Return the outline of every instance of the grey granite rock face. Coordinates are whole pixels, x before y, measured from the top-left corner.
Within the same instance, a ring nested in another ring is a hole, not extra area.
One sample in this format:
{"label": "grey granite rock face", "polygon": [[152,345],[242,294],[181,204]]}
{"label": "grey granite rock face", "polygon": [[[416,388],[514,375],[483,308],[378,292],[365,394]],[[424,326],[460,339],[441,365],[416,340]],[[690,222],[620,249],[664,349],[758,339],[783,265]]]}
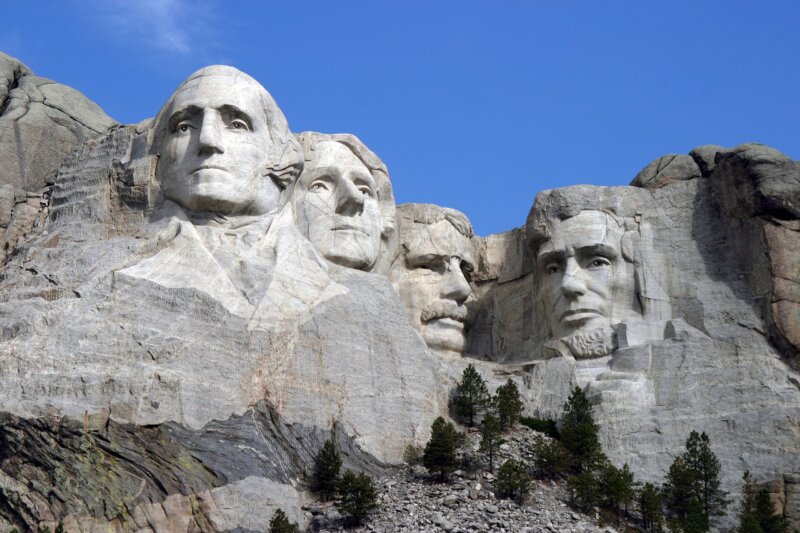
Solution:
{"label": "grey granite rock face", "polygon": [[[323,439],[334,434],[350,466],[379,474],[383,464],[400,462],[405,446],[425,444],[432,420],[447,413],[449,392],[467,364],[474,363],[492,390],[512,378],[523,394],[526,414],[558,418],[571,388],[580,385],[593,401],[605,452],[617,463],[627,462],[641,478],[659,483],[691,430],[707,431],[722,462],[725,487],[735,494],[744,468],[769,486],[787,516],[797,521],[800,466],[800,291],[800,173],[796,162],[763,145],[701,146],[688,155],[664,156],[644,168],[631,187],[571,187],[539,193],[525,225],[502,234],[476,237],[462,214],[434,206],[395,207],[387,170],[376,156],[352,136],[312,134],[326,146],[297,140],[267,90],[233,67],[212,67],[191,75],[153,121],[111,128],[97,125],[60,164],[56,178],[23,190],[16,176],[0,183],[0,220],[8,252],[0,281],[0,526],[30,528],[64,519],[69,530],[263,530],[278,506],[303,523],[308,492],[303,476]],[[4,61],[6,109],[18,104],[13,79],[33,78],[17,62]],[[451,313],[448,331],[425,331],[446,311]],[[220,149],[243,154],[242,158],[219,158]]]}
{"label": "grey granite rock face", "polygon": [[3,242],[4,254],[10,253],[18,240],[28,232],[35,223],[42,221],[40,216],[47,203],[40,200],[49,193],[48,186],[53,183],[58,168],[66,156],[82,142],[105,133],[116,124],[102,109],[72,88],[34,75],[28,67],[10,56],[0,53],[0,173],[2,184],[0,188],[0,230],[4,233]]}

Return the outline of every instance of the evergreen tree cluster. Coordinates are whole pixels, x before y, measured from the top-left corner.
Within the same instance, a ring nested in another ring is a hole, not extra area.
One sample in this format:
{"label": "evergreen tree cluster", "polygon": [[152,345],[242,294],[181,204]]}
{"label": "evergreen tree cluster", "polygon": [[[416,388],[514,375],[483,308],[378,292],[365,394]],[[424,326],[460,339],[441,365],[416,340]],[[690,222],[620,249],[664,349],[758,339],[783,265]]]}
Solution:
{"label": "evergreen tree cluster", "polygon": [[[360,525],[369,512],[377,506],[377,492],[370,477],[364,473],[356,474],[349,470],[340,476],[342,462],[341,457],[331,437],[323,445],[315,459],[312,483],[312,487],[320,496],[324,500],[336,497],[335,504],[338,510],[348,516],[348,522],[353,525]],[[285,514],[281,511],[282,516],[275,527],[292,527],[284,524]],[[288,528],[287,532],[293,531]]]}

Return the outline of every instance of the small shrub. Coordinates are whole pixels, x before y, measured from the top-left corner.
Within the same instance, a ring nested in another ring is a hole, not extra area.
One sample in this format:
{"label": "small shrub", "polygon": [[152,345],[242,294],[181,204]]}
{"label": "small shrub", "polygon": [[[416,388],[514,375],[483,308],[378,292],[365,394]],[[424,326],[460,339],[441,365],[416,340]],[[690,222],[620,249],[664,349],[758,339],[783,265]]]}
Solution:
{"label": "small shrub", "polygon": [[510,458],[499,467],[495,483],[495,492],[497,497],[504,498],[513,499],[521,504],[525,499],[528,493],[531,480],[530,476],[525,465]]}
{"label": "small shrub", "polygon": [[455,392],[454,405],[457,414],[463,422],[466,422],[470,427],[474,426],[475,419],[480,413],[484,409],[489,405],[491,399],[485,382],[473,365],[469,364],[463,372],[461,381],[457,384]]}
{"label": "small shrub", "polygon": [[548,439],[537,434],[533,439],[534,467],[537,476],[542,479],[549,479],[554,480],[563,477],[569,469],[571,463],[571,459],[569,453],[558,440]]}
{"label": "small shrub", "polygon": [[485,454],[488,459],[489,467],[489,471],[493,472],[494,459],[498,448],[502,442],[501,433],[501,427],[497,418],[492,415],[487,415],[483,420],[481,426],[481,439],[479,451]]}
{"label": "small shrub", "polygon": [[277,509],[273,515],[269,523],[270,533],[299,533],[299,528],[297,524],[289,521],[288,518],[282,509]]}
{"label": "small shrub", "polygon": [[567,480],[567,487],[570,494],[570,498],[572,505],[585,512],[591,509],[597,504],[599,497],[597,480],[593,471],[587,470],[579,474],[571,476]]}
{"label": "small shrub", "polygon": [[422,459],[423,449],[420,447],[409,444],[404,448],[403,457],[404,462],[410,466],[416,465],[420,463]]}
{"label": "small shrub", "polygon": [[448,474],[457,469],[459,462],[456,453],[460,443],[461,439],[453,424],[445,421],[442,417],[438,417],[433,423],[431,429],[431,436],[425,447],[423,458],[423,464],[429,472],[434,472],[439,474],[440,479],[444,480]]}
{"label": "small shrub", "polygon": [[555,420],[549,419],[543,419],[532,417],[520,417],[519,422],[529,428],[545,434],[551,438],[558,440],[560,437]]}
{"label": "small shrub", "polygon": [[314,470],[313,489],[318,492],[323,500],[328,500],[334,496],[342,462],[341,458],[337,450],[333,439],[329,438],[323,445],[315,459]]}
{"label": "small shrub", "polygon": [[519,419],[523,409],[523,403],[516,384],[509,378],[507,383],[497,389],[493,401],[494,408],[495,408],[501,429],[505,430],[512,427]]}
{"label": "small shrub", "polygon": [[339,511],[348,515],[352,524],[358,526],[367,515],[370,510],[377,507],[377,492],[370,477],[363,472],[357,475],[348,470],[341,478],[338,484],[339,498],[336,502],[336,506]]}

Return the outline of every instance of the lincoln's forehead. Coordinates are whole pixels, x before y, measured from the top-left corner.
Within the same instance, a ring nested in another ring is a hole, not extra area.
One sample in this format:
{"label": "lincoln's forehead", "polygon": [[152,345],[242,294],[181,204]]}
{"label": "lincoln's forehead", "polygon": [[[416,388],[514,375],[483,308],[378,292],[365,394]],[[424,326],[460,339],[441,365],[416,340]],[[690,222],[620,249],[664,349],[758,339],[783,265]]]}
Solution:
{"label": "lincoln's forehead", "polygon": [[549,222],[552,237],[540,247],[538,255],[555,251],[572,252],[584,248],[595,247],[601,244],[615,249],[619,249],[622,233],[622,229],[617,221],[607,214],[599,211],[584,211],[575,216],[564,220],[557,220]]}

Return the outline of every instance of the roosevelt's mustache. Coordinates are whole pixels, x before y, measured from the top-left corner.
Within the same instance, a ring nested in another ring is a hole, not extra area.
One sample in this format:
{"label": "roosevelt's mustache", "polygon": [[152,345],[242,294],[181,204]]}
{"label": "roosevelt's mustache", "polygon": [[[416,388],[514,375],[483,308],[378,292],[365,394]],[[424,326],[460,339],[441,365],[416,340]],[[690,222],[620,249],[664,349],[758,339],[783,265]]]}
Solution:
{"label": "roosevelt's mustache", "polygon": [[463,322],[467,319],[467,310],[465,306],[460,306],[455,302],[451,300],[439,300],[425,306],[421,313],[421,318],[422,322],[426,322],[440,318],[449,318]]}

